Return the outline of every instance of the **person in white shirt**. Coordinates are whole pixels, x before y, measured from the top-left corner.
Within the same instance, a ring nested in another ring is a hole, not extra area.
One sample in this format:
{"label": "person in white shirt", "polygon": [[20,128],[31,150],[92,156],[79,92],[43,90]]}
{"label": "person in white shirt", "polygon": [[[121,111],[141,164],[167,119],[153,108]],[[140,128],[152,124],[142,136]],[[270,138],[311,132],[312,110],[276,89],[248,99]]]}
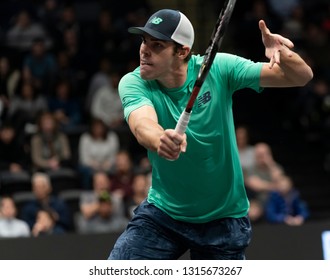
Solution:
{"label": "person in white shirt", "polygon": [[0,199],[0,238],[19,237],[29,237],[30,235],[30,230],[28,224],[24,221],[16,218],[17,212],[16,206],[14,201],[11,197],[7,196],[5,196]]}
{"label": "person in white shirt", "polygon": [[98,119],[94,119],[91,121],[90,130],[84,133],[80,136],[79,145],[79,170],[82,176],[82,187],[85,189],[91,189],[91,179],[94,172],[99,171],[109,172],[113,166],[118,152],[120,148],[120,144],[118,135],[114,132],[109,130],[102,120]]}

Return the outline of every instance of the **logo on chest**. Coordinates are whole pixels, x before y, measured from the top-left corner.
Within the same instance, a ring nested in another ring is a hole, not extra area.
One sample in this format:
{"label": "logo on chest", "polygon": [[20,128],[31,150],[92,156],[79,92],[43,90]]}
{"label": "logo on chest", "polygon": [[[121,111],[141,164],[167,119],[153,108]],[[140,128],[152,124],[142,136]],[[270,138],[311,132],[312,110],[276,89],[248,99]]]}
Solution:
{"label": "logo on chest", "polygon": [[200,107],[204,105],[210,101],[212,97],[211,94],[211,93],[212,92],[208,91],[204,93],[197,98],[198,107]]}

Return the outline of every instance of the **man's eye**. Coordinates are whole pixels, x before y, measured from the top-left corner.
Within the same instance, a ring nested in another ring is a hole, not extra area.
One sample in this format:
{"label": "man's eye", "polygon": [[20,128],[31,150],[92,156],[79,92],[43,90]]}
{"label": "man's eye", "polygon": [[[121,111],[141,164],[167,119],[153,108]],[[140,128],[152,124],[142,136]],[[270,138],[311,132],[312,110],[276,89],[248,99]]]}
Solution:
{"label": "man's eye", "polygon": [[154,43],[154,47],[157,48],[162,48],[163,46],[163,44],[159,43]]}

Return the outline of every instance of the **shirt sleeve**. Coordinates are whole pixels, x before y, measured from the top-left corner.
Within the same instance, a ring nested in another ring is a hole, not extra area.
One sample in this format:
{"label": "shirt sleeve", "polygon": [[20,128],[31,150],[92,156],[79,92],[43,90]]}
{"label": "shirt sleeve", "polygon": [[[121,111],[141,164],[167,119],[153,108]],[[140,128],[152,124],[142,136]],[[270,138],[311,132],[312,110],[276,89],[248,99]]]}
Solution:
{"label": "shirt sleeve", "polygon": [[263,63],[258,62],[254,62],[250,60],[236,55],[221,53],[216,56],[216,65],[218,65],[221,76],[229,82],[228,86],[232,92],[245,88],[249,88],[257,92],[261,92],[263,89],[260,85],[260,76]]}
{"label": "shirt sleeve", "polygon": [[135,71],[127,74],[120,81],[118,89],[124,111],[124,116],[127,122],[130,113],[139,108],[146,105],[153,107],[152,101],[148,93],[149,92],[147,82],[140,78],[139,73],[136,69]]}

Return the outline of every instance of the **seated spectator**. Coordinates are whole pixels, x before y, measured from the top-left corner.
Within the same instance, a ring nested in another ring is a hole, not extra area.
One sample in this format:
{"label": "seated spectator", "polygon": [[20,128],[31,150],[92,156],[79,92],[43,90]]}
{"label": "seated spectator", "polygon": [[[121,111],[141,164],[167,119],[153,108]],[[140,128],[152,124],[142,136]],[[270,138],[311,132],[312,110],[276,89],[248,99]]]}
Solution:
{"label": "seated spectator", "polygon": [[19,70],[13,68],[10,63],[9,59],[5,56],[1,56],[3,57],[0,57],[0,120],[5,120],[8,112],[10,101],[13,97],[17,89],[19,80],[21,75]]}
{"label": "seated spectator", "polygon": [[284,176],[279,179],[280,181],[275,184],[275,190],[271,191],[268,199],[265,206],[265,212],[266,220],[271,223],[279,223],[286,224],[292,226],[297,226],[302,225],[309,216],[309,211],[307,205],[301,198],[298,190],[293,186],[292,181],[288,176]]}
{"label": "seated spectator", "polygon": [[248,142],[250,141],[248,128],[246,126],[240,125],[242,126],[237,126],[236,131],[236,135],[237,145],[239,153],[241,165],[244,172],[255,164],[255,156],[254,147]]}
{"label": "seated spectator", "polygon": [[99,171],[109,172],[113,166],[120,146],[119,139],[116,133],[108,130],[107,126],[99,119],[92,119],[90,126],[90,130],[86,132],[80,136],[79,145],[79,170],[81,174],[82,178],[82,182],[83,188],[87,189],[91,189],[91,179],[94,172]]}
{"label": "seated spectator", "polygon": [[112,129],[120,129],[124,124],[124,116],[121,102],[118,91],[118,85],[120,78],[119,73],[113,71],[108,74],[109,83],[101,87],[94,92],[91,102],[91,109],[90,113],[93,118],[98,118],[102,120],[106,125]]}
{"label": "seated spectator", "polygon": [[0,238],[5,237],[26,237],[30,236],[30,229],[27,223],[24,221],[16,218],[17,212],[16,206],[12,198],[8,196],[3,196],[5,197],[0,198]]}
{"label": "seated spectator", "polygon": [[125,204],[127,218],[131,219],[132,218],[134,214],[133,212],[136,207],[144,200],[147,198],[149,187],[150,187],[147,175],[146,175],[142,173],[137,173],[134,177],[132,185],[132,197],[128,198]]}
{"label": "seated spectator", "polygon": [[73,132],[81,123],[82,118],[79,104],[78,100],[73,97],[72,94],[71,87],[70,83],[66,80],[60,80],[57,84],[55,90],[55,95],[48,99],[48,105],[49,111],[53,113],[61,129],[62,130],[68,133]]}
{"label": "seated spectator", "polygon": [[34,87],[40,91],[44,95],[49,95],[54,86],[56,70],[56,62],[55,58],[52,53],[48,53],[46,49],[44,39],[42,38],[35,38],[33,42],[30,53],[25,56],[23,63],[23,80],[32,83]]}
{"label": "seated spectator", "polygon": [[98,207],[98,196],[104,192],[110,192],[111,186],[111,182],[109,176],[104,172],[98,171],[100,172],[96,172],[93,176],[92,184],[92,188],[91,190],[87,190],[82,192],[80,198],[80,211],[84,218],[88,219],[92,217],[96,212]]}
{"label": "seated spectator", "polygon": [[111,86],[111,79],[110,81],[109,76],[112,66],[112,65],[108,57],[101,57],[99,63],[99,68],[92,76],[89,83],[87,95],[85,99],[85,109],[88,114],[90,114],[91,108],[92,99],[94,98],[94,94],[101,88],[107,86]]}
{"label": "seated spectator", "polygon": [[[31,180],[32,186],[32,190],[35,198],[24,205],[22,211],[22,219],[28,223],[32,230],[37,221],[37,215],[40,210],[44,210],[51,211],[57,228],[60,228],[64,231],[69,231],[72,227],[72,219],[70,210],[63,200],[52,194],[52,187],[50,179],[48,175],[44,173],[37,172],[33,174]],[[42,219],[43,217],[39,218]]]}
{"label": "seated spectator", "polygon": [[[14,125],[17,132],[21,132],[20,135],[26,133],[30,133],[34,132],[28,128],[36,126],[38,115],[47,110],[48,108],[46,99],[42,95],[38,94],[32,84],[27,82],[24,82],[19,93],[20,94],[15,95],[11,101],[8,113],[8,120]],[[24,135],[19,137],[22,138]]]}
{"label": "seated spectator", "polygon": [[264,217],[264,210],[265,204],[268,199],[269,194],[272,190],[276,189],[276,185],[285,175],[283,168],[274,160],[272,155],[271,148],[265,143],[259,143],[255,145],[255,165],[248,169],[246,173],[245,181],[248,195],[250,199],[250,207],[249,214],[251,221],[257,221]]}
{"label": "seated spectator", "polygon": [[36,221],[32,229],[32,234],[35,238],[36,237],[44,235],[49,235],[65,233],[65,230],[60,226],[56,224],[56,215],[50,210],[39,210],[37,213]]}
{"label": "seated spectator", "polygon": [[53,41],[48,37],[47,33],[42,25],[37,22],[32,21],[30,13],[26,10],[22,10],[16,15],[14,25],[9,28],[6,35],[6,42],[7,46],[16,49],[20,53],[28,51],[31,47],[35,38],[45,38],[47,46],[51,46]]}
{"label": "seated spectator", "polygon": [[99,197],[98,202],[98,208],[96,214],[92,218],[88,219],[84,219],[83,216],[79,216],[77,220],[77,229],[79,233],[101,233],[118,232],[122,232],[126,228],[128,221],[124,216],[118,216],[113,210],[113,205],[111,196],[107,191]]}
{"label": "seated spectator", "polygon": [[93,177],[93,190],[83,192],[80,199],[80,212],[76,216],[76,223],[77,231],[81,233],[113,232],[120,231],[126,227],[128,221],[124,215],[124,207],[121,196],[111,192],[111,182],[107,174],[103,172],[96,172]]}
{"label": "seated spectator", "polygon": [[3,125],[0,129],[0,173],[12,174],[27,173],[27,164],[28,162],[27,155],[21,144],[18,140],[16,136],[16,132],[14,128],[11,124],[8,123]]}
{"label": "seated spectator", "polygon": [[57,123],[55,118],[53,114],[49,112],[45,112],[40,115],[38,126],[38,132],[32,136],[31,141],[31,157],[34,169],[38,171],[55,171],[64,168],[72,168],[71,157],[71,151],[68,138],[65,134],[59,131]]}
{"label": "seated spectator", "polygon": [[133,193],[132,190],[132,186],[134,175],[134,167],[133,162],[130,155],[128,151],[124,150],[120,150],[116,156],[116,160],[111,172],[112,187],[112,191],[117,193],[123,197],[125,201],[131,197]]}

